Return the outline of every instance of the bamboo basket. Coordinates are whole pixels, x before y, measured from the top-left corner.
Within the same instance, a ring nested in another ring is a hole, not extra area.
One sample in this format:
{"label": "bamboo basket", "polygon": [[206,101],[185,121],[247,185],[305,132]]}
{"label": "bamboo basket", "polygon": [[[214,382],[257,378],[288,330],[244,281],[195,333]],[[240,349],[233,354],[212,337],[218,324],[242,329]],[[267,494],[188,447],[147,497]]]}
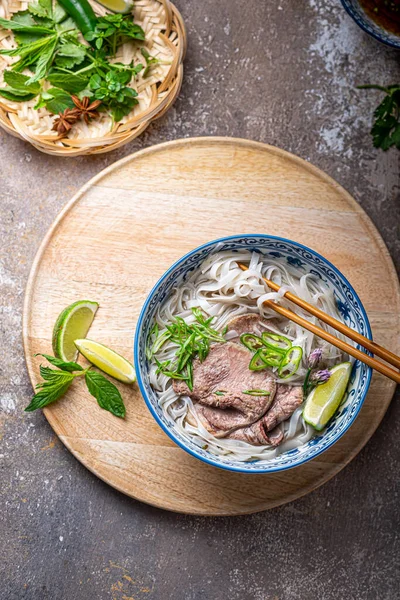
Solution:
{"label": "bamboo basket", "polygon": [[[8,101],[0,96],[0,126],[12,135],[30,142],[33,146],[44,153],[61,156],[92,155],[111,151],[129,142],[141,134],[151,122],[164,114],[171,106],[179,93],[183,77],[183,61],[186,49],[186,31],[181,15],[174,5],[168,0],[135,0],[133,12],[134,19],[145,31],[145,43],[128,42],[120,48],[115,60],[126,63],[133,59],[137,62],[144,62],[139,50],[145,46],[150,54],[159,59],[160,63],[152,67],[150,75],[144,79],[140,73],[136,80],[130,84],[138,93],[138,103],[129,114],[121,122],[113,124],[110,116],[106,113],[102,113],[100,118],[93,121],[88,125],[83,121],[79,121],[72,129],[68,137],[60,138],[52,128],[55,116],[43,108],[34,110],[36,99],[28,102],[18,103]],[[27,9],[29,0],[0,0],[0,17],[11,18],[13,13]],[[0,48],[9,48],[15,46],[13,33],[0,28]],[[3,82],[3,72],[15,60],[5,55],[0,55],[0,82]],[[90,0],[95,13],[100,16],[110,11]]]}

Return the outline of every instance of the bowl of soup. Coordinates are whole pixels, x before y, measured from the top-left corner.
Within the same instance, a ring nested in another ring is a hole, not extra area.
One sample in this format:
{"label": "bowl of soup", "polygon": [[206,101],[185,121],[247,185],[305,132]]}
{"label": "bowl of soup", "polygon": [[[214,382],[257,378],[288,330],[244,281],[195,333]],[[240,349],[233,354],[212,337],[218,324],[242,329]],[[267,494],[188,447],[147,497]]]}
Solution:
{"label": "bowl of soup", "polygon": [[400,0],[341,0],[343,6],[347,12],[360,27],[374,38],[392,47],[400,48]]}
{"label": "bowl of soup", "polygon": [[[139,387],[149,409],[160,426],[180,447],[202,461],[228,470],[252,473],[276,472],[300,465],[314,458],[334,444],[354,422],[369,389],[371,369],[305,329],[275,312],[268,301],[293,309],[293,305],[283,296],[288,290],[371,339],[371,332],[368,318],[361,302],[351,285],[335,266],[317,252],[299,243],[272,235],[246,234],[217,239],[195,249],[174,263],[155,285],[145,302],[138,320],[134,343],[135,366]],[[329,372],[346,363],[351,374],[339,408],[323,429],[319,430],[309,424],[303,413],[311,376]],[[271,290],[265,282],[266,278],[281,287],[278,291]],[[307,314],[296,308],[306,319]]]}

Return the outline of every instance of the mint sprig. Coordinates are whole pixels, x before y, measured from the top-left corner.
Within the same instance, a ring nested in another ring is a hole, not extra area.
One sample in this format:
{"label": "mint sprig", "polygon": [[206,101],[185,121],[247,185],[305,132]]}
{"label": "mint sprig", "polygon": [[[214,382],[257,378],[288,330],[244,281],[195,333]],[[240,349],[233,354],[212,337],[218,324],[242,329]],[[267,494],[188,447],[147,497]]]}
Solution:
{"label": "mint sprig", "polygon": [[89,391],[96,399],[100,407],[110,412],[117,417],[124,418],[126,413],[125,407],[120,393],[117,387],[99,372],[93,371],[91,366],[85,369],[75,362],[65,362],[58,358],[45,354],[36,354],[44,357],[49,363],[59,368],[55,369],[46,366],[40,365],[40,373],[44,381],[39,383],[36,387],[37,391],[33,397],[30,403],[25,409],[26,412],[32,412],[38,409],[43,408],[54,402],[63,396],[68,390],[73,381],[77,377],[84,376],[87,387]]}

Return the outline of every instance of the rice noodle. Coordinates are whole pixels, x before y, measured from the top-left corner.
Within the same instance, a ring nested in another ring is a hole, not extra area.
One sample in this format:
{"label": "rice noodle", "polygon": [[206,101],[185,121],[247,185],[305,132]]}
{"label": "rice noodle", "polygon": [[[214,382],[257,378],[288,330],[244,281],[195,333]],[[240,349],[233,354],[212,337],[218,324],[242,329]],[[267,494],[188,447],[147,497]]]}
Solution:
{"label": "rice noodle", "polygon": [[[322,349],[324,366],[328,368],[350,358],[337,349],[296,324],[276,316],[275,312],[262,304],[266,300],[273,300],[293,310],[293,305],[282,296],[286,291],[290,291],[338,320],[342,320],[332,291],[324,282],[310,274],[299,274],[299,270],[290,266],[284,267],[281,262],[254,252],[242,251],[238,252],[218,252],[209,256],[199,269],[195,271],[187,281],[178,286],[158,310],[156,318],[160,334],[166,331],[165,325],[180,316],[190,324],[195,321],[191,308],[199,306],[209,316],[215,317],[211,327],[221,331],[231,318],[250,313],[260,314],[265,320],[275,319],[271,324],[260,323],[261,329],[283,334],[291,340],[293,345],[303,348],[303,358],[296,373],[289,379],[277,379],[277,383],[302,385],[307,371],[307,357],[316,346]],[[315,435],[315,430],[305,423],[302,417],[302,406],[296,409],[292,416],[280,425],[285,440],[276,448],[268,445],[255,446],[243,441],[221,438],[217,439],[204,428],[189,397],[178,397],[172,387],[171,379],[157,372],[157,365],[153,360],[150,366],[150,382],[157,394],[159,403],[165,416],[185,438],[215,455],[222,456],[226,455],[239,461],[268,460],[289,450],[303,445]],[[159,361],[173,360],[177,346],[168,341],[155,355]],[[299,315],[331,332],[331,328],[297,307],[296,311]],[[280,292],[271,292],[262,279],[263,276],[282,286]],[[248,271],[242,271],[238,266],[238,261],[249,264]],[[335,335],[344,339],[336,330]]]}

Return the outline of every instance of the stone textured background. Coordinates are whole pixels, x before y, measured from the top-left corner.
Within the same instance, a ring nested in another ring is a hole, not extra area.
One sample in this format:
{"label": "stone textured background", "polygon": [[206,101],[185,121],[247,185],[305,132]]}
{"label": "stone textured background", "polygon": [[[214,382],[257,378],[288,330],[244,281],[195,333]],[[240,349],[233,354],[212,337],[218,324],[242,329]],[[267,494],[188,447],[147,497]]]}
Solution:
{"label": "stone textured background", "polygon": [[242,518],[196,518],[166,513],[131,500],[103,484],[76,461],[56,439],[42,414],[23,414],[32,392],[26,372],[21,340],[21,317],[24,289],[32,260],[45,232],[64,204],[88,179],[122,156],[158,142],[187,136],[220,135],[244,137],[275,144],[315,163],[347,188],[368,213],[385,239],[396,265],[400,266],[399,152],[374,150],[368,131],[380,93],[355,90],[357,83],[399,83],[399,53],[380,45],[357,28],[342,9],[339,0],[176,0],[187,22],[189,43],[184,84],[180,97],[171,111],[135,142],[111,154],[90,158],[64,159],[49,157],[0,131],[1,190],[0,237],[0,401],[1,526],[0,533],[0,597],[5,600],[182,600],[341,600],[394,600],[399,598],[400,572],[399,452],[400,420],[399,393],[374,437],[354,461],[332,481],[301,500],[272,511]]}

